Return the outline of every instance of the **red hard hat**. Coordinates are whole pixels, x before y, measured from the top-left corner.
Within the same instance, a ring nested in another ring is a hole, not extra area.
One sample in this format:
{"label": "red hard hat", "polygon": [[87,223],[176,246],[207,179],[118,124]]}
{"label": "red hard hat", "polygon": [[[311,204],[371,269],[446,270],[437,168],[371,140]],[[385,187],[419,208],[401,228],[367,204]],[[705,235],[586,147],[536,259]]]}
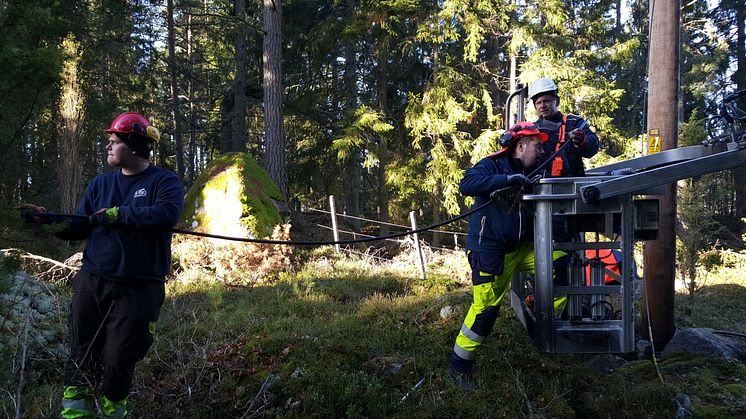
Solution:
{"label": "red hard hat", "polygon": [[108,134],[115,133],[127,134],[132,133],[138,134],[153,141],[159,140],[160,136],[159,130],[152,125],[149,120],[142,115],[134,112],[126,112],[117,116],[112,122],[110,127],[104,131]]}
{"label": "red hard hat", "polygon": [[499,143],[502,149],[487,156],[489,158],[493,158],[498,156],[509,150],[511,145],[515,144],[520,137],[537,135],[542,143],[547,141],[549,137],[547,133],[539,130],[539,129],[534,123],[523,121],[515,124],[509,129],[505,131],[499,139]]}

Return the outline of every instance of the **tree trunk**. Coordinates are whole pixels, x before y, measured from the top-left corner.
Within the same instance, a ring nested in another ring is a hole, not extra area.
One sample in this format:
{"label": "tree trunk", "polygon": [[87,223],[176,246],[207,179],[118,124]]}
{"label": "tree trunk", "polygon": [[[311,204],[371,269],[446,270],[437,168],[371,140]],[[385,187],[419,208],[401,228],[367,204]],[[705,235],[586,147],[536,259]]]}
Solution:
{"label": "tree trunk", "polygon": [[282,0],[263,0],[264,4],[263,78],[265,126],[265,142],[266,146],[265,165],[267,172],[280,190],[287,206],[288,191],[286,164],[285,139],[283,116],[282,57]]}
{"label": "tree trunk", "polygon": [[[361,169],[360,152],[358,149],[350,150],[349,158],[346,164],[346,169],[345,184],[346,208],[348,215],[355,217],[360,217],[360,195],[362,171]],[[345,106],[346,113],[351,114],[356,108],[358,104],[357,85],[357,59],[355,45],[355,39],[347,41],[345,56],[345,77],[344,81],[346,101]],[[346,15],[349,24],[353,24],[355,4],[355,0],[346,0],[347,11]],[[351,226],[354,231],[360,231],[361,225],[360,220],[354,219],[348,219]]]}
{"label": "tree trunk", "polygon": [[83,182],[83,165],[81,159],[82,150],[80,137],[84,116],[84,100],[78,77],[80,58],[79,44],[71,36],[63,41],[63,48],[68,58],[63,64],[61,83],[61,93],[59,105],[61,124],[58,128],[59,135],[58,142],[59,163],[56,167],[57,171],[61,204],[60,208],[63,213],[72,213],[75,209],[82,192]]}
{"label": "tree trunk", "polygon": [[[651,25],[648,74],[649,79],[648,112],[648,130],[659,129],[663,150],[676,148],[678,135],[677,122],[677,113],[670,112],[671,104],[678,104],[679,80],[679,43],[680,17],[679,2],[675,0],[657,1],[651,17]],[[660,196],[660,217],[659,236],[657,240],[646,242],[644,249],[644,274],[646,291],[643,303],[649,305],[649,317],[646,310],[642,310],[644,329],[650,321],[652,331],[652,338],[657,350],[661,350],[669,342],[675,331],[674,321],[675,271],[676,250],[675,243],[676,201],[676,182],[667,186],[666,195]]]}
{"label": "tree trunk", "polygon": [[220,112],[221,116],[220,123],[220,149],[221,153],[225,153],[233,151],[233,142],[234,96],[233,89],[224,92],[223,97],[220,103]]}
{"label": "tree trunk", "polygon": [[[737,17],[735,21],[736,29],[736,44],[735,49],[736,65],[736,71],[733,78],[737,90],[746,88],[746,1],[740,0],[735,2],[736,14]],[[735,186],[736,193],[735,214],[738,221],[746,217],[746,182],[740,181],[736,181]],[[746,167],[740,167],[734,170],[734,179],[742,179],[746,178]]]}
{"label": "tree trunk", "polygon": [[193,42],[192,19],[191,8],[187,17],[187,49],[188,71],[188,82],[187,91],[189,107],[189,134],[188,155],[189,159],[186,169],[186,180],[189,185],[193,184],[195,178],[196,160],[196,122],[194,106],[194,84],[193,65],[194,61],[193,54]]}
{"label": "tree trunk", "polygon": [[235,0],[235,14],[239,21],[237,25],[234,41],[235,51],[235,61],[236,73],[232,88],[233,97],[232,136],[231,147],[230,151],[235,151],[244,152],[246,149],[246,130],[245,117],[246,97],[245,93],[246,77],[246,25],[245,21],[246,17],[246,4],[245,0]]}
{"label": "tree trunk", "polygon": [[[387,74],[387,70],[389,39],[385,33],[381,33],[377,43],[376,52],[378,60],[377,85],[378,95],[378,110],[385,120],[387,113],[387,87],[388,81]],[[384,222],[389,222],[389,190],[386,181],[386,168],[389,160],[387,143],[385,138],[381,135],[379,138],[379,165],[377,174],[379,189],[378,203],[379,207],[379,219]],[[383,224],[380,231],[380,235],[386,235],[390,232],[387,225]]]}
{"label": "tree trunk", "polygon": [[175,35],[174,12],[174,7],[173,0],[167,0],[167,20],[168,42],[168,57],[170,80],[171,109],[173,124],[173,138],[175,147],[177,176],[183,181],[185,177],[184,160],[183,156],[184,152],[181,135],[180,110],[180,102],[178,92],[175,47],[176,39]]}

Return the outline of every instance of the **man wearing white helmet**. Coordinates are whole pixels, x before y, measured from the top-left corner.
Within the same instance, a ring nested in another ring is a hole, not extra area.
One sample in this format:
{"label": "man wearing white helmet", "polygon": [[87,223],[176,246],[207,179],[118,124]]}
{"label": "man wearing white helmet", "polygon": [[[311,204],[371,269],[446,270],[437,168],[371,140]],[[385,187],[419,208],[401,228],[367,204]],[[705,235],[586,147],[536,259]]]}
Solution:
{"label": "man wearing white helmet", "polygon": [[573,147],[567,147],[553,159],[551,165],[547,167],[545,177],[576,176],[585,176],[582,158],[590,158],[598,152],[599,142],[597,136],[593,133],[584,119],[576,115],[564,114],[558,111],[559,102],[558,89],[556,85],[550,78],[542,77],[533,82],[529,89],[529,96],[539,116],[536,124],[541,130],[549,135],[549,140],[544,143],[544,153],[548,156],[552,155],[568,140],[573,142]]}

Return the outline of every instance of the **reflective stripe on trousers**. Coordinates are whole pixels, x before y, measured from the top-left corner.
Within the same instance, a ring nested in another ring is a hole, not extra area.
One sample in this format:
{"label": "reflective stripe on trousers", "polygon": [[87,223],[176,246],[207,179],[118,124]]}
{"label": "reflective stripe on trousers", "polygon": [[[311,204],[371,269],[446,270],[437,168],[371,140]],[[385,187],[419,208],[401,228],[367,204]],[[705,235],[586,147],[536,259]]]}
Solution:
{"label": "reflective stripe on trousers", "polygon": [[[533,243],[525,243],[517,250],[505,255],[504,262],[504,269],[502,275],[494,275],[487,273],[479,272],[479,276],[493,276],[493,281],[473,286],[473,301],[469,309],[454,346],[454,353],[464,360],[473,360],[475,356],[475,351],[484,341],[491,332],[498,315],[500,302],[509,288],[513,272],[534,272],[535,266],[535,259],[533,251]],[[555,303],[555,308],[561,312],[566,302],[566,297],[561,297]],[[564,252],[556,251],[552,253],[554,260],[564,256]]]}

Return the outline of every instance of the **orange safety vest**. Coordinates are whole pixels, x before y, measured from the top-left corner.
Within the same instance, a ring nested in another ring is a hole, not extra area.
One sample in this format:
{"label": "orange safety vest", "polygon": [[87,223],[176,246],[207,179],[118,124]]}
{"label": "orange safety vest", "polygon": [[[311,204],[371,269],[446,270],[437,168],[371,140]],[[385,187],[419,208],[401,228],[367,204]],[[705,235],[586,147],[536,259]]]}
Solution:
{"label": "orange safety vest", "polygon": [[[561,154],[557,154],[552,163],[551,168],[551,176],[558,177],[562,175],[562,171],[564,164],[563,156]],[[559,130],[558,139],[555,150],[556,153],[561,148],[565,141],[565,136],[567,116],[566,114],[563,116],[561,125]]]}

